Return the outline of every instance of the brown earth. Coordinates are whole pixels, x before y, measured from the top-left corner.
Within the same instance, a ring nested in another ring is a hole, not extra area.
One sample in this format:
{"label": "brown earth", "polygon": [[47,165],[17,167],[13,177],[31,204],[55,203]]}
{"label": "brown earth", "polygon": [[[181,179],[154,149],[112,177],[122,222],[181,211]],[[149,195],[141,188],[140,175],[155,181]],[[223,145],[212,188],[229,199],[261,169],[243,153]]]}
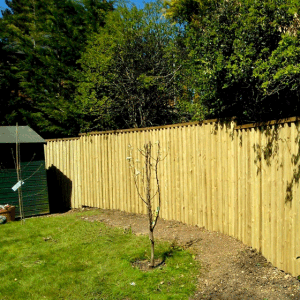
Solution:
{"label": "brown earth", "polygon": [[[294,277],[276,268],[261,255],[251,248],[246,246],[239,241],[233,238],[217,232],[212,232],[196,226],[191,226],[175,221],[167,221],[159,218],[155,232],[155,238],[174,242],[186,249],[190,249],[200,262],[202,267],[198,282],[198,290],[191,300],[202,299],[248,299],[273,300],[300,299],[300,282]],[[81,217],[91,222],[98,221],[103,222],[109,226],[124,228],[125,231],[131,228],[132,232],[138,235],[147,234],[147,216],[138,214],[127,213],[115,210],[105,210],[101,209],[101,214],[91,216]]]}

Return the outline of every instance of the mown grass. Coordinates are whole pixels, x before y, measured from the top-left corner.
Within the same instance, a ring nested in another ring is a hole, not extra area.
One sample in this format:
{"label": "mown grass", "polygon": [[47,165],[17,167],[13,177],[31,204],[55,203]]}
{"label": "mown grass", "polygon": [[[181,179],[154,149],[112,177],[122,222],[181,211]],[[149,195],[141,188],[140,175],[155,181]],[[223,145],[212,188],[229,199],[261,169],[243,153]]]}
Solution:
{"label": "mown grass", "polygon": [[144,236],[136,236],[130,232],[115,228],[108,228],[103,223],[86,221],[81,217],[91,212],[58,216],[27,219],[24,225],[19,222],[13,222],[0,226],[0,299],[106,299],[187,299],[194,293],[196,286],[196,276],[199,272],[199,266],[190,253],[181,249],[172,247],[168,242],[156,242],[156,258],[166,257],[165,266],[146,272],[132,267],[132,261],[148,259],[150,254],[149,239]]}

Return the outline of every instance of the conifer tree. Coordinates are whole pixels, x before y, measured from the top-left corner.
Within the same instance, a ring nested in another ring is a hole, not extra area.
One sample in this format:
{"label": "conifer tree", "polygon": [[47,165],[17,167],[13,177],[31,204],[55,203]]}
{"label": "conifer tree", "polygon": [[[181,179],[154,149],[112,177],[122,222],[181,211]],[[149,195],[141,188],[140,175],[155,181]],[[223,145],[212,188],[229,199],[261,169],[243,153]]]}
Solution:
{"label": "conifer tree", "polygon": [[[0,66],[3,75],[0,84],[4,87],[9,77],[13,78],[13,86],[6,86],[8,90],[0,102],[7,103],[13,103],[18,107],[18,111],[14,112],[8,108],[5,119],[10,122],[19,121],[19,124],[25,123],[43,132],[45,137],[50,136],[57,136],[76,135],[79,130],[78,117],[79,113],[74,102],[74,94],[76,83],[75,73],[78,68],[77,62],[85,46],[87,38],[94,30],[103,25],[106,11],[112,10],[112,3],[101,1],[88,1],[82,2],[67,0],[13,0],[6,3],[12,10],[5,10],[0,21],[0,31],[2,43],[1,51],[9,58],[9,68],[3,60]],[[93,25],[89,23],[93,15]]]}

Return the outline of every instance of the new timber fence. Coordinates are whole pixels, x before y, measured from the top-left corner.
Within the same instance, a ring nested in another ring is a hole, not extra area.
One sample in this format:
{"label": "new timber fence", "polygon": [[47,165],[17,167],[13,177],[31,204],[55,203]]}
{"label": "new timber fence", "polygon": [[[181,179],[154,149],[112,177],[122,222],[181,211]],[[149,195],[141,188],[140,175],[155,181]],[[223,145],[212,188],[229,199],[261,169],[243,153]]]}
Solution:
{"label": "new timber fence", "polygon": [[[180,221],[230,235],[255,248],[277,267],[296,276],[300,274],[300,261],[295,258],[300,255],[300,190],[299,186],[300,170],[300,125],[297,118],[261,124],[238,126],[232,121],[228,122],[207,121],[200,123],[190,123],[152,128],[89,133],[73,139],[48,140],[45,149],[47,168],[56,170],[57,180],[60,184],[63,198],[69,198],[72,209],[84,206],[121,210],[136,213],[146,213],[145,205],[138,197],[126,157],[129,143],[134,149],[141,148],[148,141],[160,141],[161,149],[167,156],[159,165],[159,175],[162,199],[161,218]],[[64,188],[64,178],[69,184]]]}

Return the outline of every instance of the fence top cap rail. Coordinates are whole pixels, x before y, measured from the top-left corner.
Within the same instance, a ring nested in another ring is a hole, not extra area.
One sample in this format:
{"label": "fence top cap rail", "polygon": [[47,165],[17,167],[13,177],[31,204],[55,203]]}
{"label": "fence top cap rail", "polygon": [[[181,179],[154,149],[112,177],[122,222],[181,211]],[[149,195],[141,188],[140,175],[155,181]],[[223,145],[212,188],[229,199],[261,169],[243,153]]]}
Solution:
{"label": "fence top cap rail", "polygon": [[143,131],[155,130],[180,127],[185,127],[189,126],[206,124],[211,123],[216,123],[220,122],[225,121],[229,122],[234,121],[235,117],[230,119],[223,119],[225,120],[219,119],[212,119],[200,121],[173,124],[160,126],[150,127],[140,128],[122,129],[116,130],[102,131],[98,131],[86,133],[80,133],[79,136],[93,135],[100,134],[120,133]]}
{"label": "fence top cap rail", "polygon": [[45,139],[46,142],[53,142],[51,141],[56,142],[60,140],[63,141],[73,140],[77,140],[81,138],[77,137],[72,137],[70,138],[63,138],[49,139]]}
{"label": "fence top cap rail", "polygon": [[[79,137],[63,138],[49,139],[45,139],[46,142],[64,141],[71,140],[78,140],[81,136],[85,136],[101,134],[107,134],[122,133],[131,132],[146,131],[163,129],[181,127],[186,127],[190,126],[207,124],[216,123],[228,122],[233,122],[237,119],[234,117],[226,119],[212,119],[200,121],[181,123],[160,126],[140,128],[121,129],[117,130],[99,131],[95,131],[87,133],[79,133]],[[239,130],[252,128],[256,128],[264,126],[269,126],[278,124],[291,123],[300,121],[300,116],[295,116],[297,117],[293,117],[276,120],[261,122],[239,125],[234,127],[235,130]]]}
{"label": "fence top cap rail", "polygon": [[254,123],[241,125],[235,127],[235,130],[247,129],[251,128],[255,128],[265,126],[277,125],[278,124],[291,123],[295,122],[300,121],[300,117],[289,117],[291,118],[286,118],[282,119],[269,121],[261,122]]}

